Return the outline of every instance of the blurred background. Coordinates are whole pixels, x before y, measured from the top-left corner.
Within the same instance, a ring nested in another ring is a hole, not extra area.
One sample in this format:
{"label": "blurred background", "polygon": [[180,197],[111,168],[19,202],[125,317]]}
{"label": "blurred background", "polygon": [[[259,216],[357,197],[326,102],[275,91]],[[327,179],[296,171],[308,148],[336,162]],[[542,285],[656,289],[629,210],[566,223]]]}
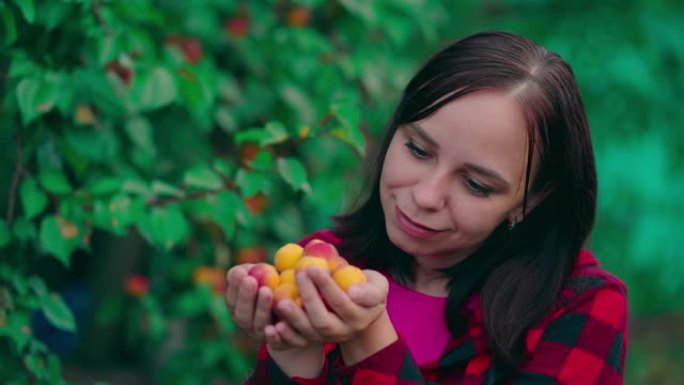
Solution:
{"label": "blurred background", "polygon": [[360,185],[364,155],[378,138],[406,82],[430,53],[452,40],[482,30],[504,30],[521,33],[563,56],[574,68],[592,126],[599,176],[599,213],[590,246],[605,267],[627,282],[631,312],[629,350],[625,376],[627,384],[684,384],[684,260],[677,244],[684,234],[684,114],[680,98],[684,89],[684,3],[677,0],[570,1],[516,0],[303,0],[299,1],[175,0],[7,0],[0,2],[0,354],[0,384],[238,384],[253,366],[255,346],[235,329],[222,300],[223,272],[236,263],[270,260],[276,247],[329,224],[330,215],[344,211]]}

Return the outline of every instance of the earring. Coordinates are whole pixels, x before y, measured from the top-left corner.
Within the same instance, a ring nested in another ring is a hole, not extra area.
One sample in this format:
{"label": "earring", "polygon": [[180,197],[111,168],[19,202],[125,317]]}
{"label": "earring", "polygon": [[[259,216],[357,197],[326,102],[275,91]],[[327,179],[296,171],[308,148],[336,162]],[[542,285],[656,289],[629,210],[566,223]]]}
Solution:
{"label": "earring", "polygon": [[510,220],[508,224],[508,230],[510,231],[514,230],[517,224],[518,223],[514,220]]}

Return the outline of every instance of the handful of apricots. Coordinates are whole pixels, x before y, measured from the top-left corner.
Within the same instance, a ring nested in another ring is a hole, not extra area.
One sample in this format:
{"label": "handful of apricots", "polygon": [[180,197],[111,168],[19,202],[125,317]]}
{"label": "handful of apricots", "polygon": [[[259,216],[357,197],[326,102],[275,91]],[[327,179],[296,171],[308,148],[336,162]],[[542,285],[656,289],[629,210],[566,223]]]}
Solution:
{"label": "handful of apricots", "polygon": [[274,265],[263,262],[252,266],[248,272],[249,275],[255,278],[260,286],[266,286],[273,289],[275,302],[288,297],[297,304],[302,305],[295,278],[295,273],[305,269],[310,266],[315,266],[330,273],[335,283],[344,291],[354,284],[366,283],[367,279],[363,272],[358,268],[350,264],[340,255],[333,244],[315,238],[303,247],[295,243],[288,243],[279,248],[274,255]]}

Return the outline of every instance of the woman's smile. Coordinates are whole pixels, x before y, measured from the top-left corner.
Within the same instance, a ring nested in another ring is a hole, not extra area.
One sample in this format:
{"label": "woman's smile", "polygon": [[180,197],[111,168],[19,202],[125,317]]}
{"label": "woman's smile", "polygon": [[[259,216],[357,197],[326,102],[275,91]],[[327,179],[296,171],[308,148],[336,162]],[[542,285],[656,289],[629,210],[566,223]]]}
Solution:
{"label": "woman's smile", "polygon": [[395,210],[397,224],[402,231],[415,238],[428,238],[437,235],[445,230],[437,230],[421,224],[414,221],[410,218],[397,206]]}

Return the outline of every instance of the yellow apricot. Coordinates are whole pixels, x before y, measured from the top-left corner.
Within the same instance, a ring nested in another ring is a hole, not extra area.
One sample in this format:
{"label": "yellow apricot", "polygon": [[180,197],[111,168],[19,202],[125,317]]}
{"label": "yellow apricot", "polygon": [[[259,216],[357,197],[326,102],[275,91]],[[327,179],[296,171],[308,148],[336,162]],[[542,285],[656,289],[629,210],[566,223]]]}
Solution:
{"label": "yellow apricot", "polygon": [[328,262],[325,258],[318,257],[304,256],[299,261],[296,266],[296,271],[300,271],[304,270],[310,266],[315,266],[327,272],[331,271],[330,270]]}
{"label": "yellow apricot", "polygon": [[339,267],[333,274],[332,278],[343,291],[346,291],[349,287],[353,285],[367,282],[367,279],[363,272],[358,268],[352,265],[347,265]]}
{"label": "yellow apricot", "polygon": [[291,269],[295,267],[302,256],[303,249],[300,245],[293,243],[287,243],[276,251],[274,258],[274,262],[276,269],[280,272]]}
{"label": "yellow apricot", "polygon": [[297,285],[296,284],[296,279],[295,275],[296,271],[293,267],[292,269],[288,269],[281,272],[280,275],[280,280],[281,284],[284,283],[289,283]]}
{"label": "yellow apricot", "polygon": [[298,290],[296,286],[290,283],[281,283],[274,291],[274,298],[276,302],[277,302],[283,299],[288,298],[295,302],[298,298]]}

